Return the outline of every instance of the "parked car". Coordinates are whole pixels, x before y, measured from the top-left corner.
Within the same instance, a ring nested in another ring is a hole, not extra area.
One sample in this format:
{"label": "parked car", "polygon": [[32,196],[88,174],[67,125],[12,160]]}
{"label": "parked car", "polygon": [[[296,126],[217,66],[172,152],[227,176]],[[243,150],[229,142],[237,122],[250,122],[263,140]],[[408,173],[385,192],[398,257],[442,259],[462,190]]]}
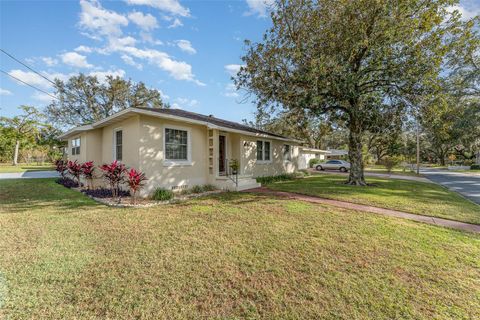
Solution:
{"label": "parked car", "polygon": [[330,170],[338,170],[342,172],[347,172],[350,168],[350,163],[346,161],[340,160],[330,160],[326,162],[319,164],[315,167],[317,171]]}

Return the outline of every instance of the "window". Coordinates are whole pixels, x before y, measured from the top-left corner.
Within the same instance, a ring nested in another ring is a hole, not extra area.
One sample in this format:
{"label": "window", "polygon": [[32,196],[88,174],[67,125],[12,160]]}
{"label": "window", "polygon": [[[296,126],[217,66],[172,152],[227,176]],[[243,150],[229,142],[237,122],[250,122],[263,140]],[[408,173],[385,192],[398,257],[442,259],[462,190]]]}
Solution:
{"label": "window", "polygon": [[79,155],[80,153],[80,138],[76,138],[71,140],[71,154],[74,155]]}
{"label": "window", "polygon": [[188,132],[184,130],[165,128],[165,160],[182,161],[189,161],[188,148]]}
{"label": "window", "polygon": [[257,144],[257,161],[270,161],[271,159],[271,145],[269,141],[266,141],[258,140],[256,144]]}
{"label": "window", "polygon": [[291,146],[289,145],[284,145],[283,156],[284,160],[289,161],[291,161]]}
{"label": "window", "polygon": [[123,157],[123,131],[118,129],[114,131],[115,149],[115,159],[121,161]]}

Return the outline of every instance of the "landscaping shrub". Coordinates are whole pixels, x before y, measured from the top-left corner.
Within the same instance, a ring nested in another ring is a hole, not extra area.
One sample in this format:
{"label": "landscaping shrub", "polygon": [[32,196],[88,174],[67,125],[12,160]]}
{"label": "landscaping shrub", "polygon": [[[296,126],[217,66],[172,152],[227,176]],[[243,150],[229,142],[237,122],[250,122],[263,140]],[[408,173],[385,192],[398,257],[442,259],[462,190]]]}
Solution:
{"label": "landscaping shrub", "polygon": [[110,164],[104,164],[99,168],[103,171],[102,176],[107,182],[109,184],[112,191],[113,198],[119,197],[120,185],[125,179],[125,175],[126,169],[125,165],[115,160],[115,161]]}
{"label": "landscaping shrub", "polygon": [[[112,190],[107,188],[99,188],[97,189],[90,189],[82,190],[83,193],[90,196],[97,198],[111,198],[113,197],[112,192]],[[126,197],[130,196],[130,192],[126,190],[119,190],[118,192],[118,196],[121,197]]]}
{"label": "landscaping shrub", "polygon": [[60,175],[62,179],[65,179],[65,175],[66,175],[68,169],[66,161],[60,159],[55,161],[56,171],[59,172]]}
{"label": "landscaping shrub", "polygon": [[304,176],[309,176],[311,175],[310,171],[309,171],[306,169],[302,169],[298,171],[304,174]]}
{"label": "landscaping shrub", "polygon": [[82,169],[81,164],[79,164],[77,160],[73,161],[68,161],[67,167],[68,171],[69,174],[73,176],[78,184],[80,184],[80,176],[82,172]]}
{"label": "landscaping shrub", "polygon": [[143,173],[134,169],[135,168],[131,168],[128,172],[127,177],[127,184],[129,185],[132,196],[132,203],[135,204],[136,202],[136,198],[137,192],[143,188],[144,184],[144,183],[147,179]]}
{"label": "landscaping shrub", "polygon": [[257,182],[263,184],[261,185],[268,184],[280,181],[285,181],[292,180],[296,177],[295,176],[294,174],[281,174],[283,175],[267,176],[261,177],[257,177],[256,180]]}
{"label": "landscaping shrub", "polygon": [[174,196],[173,192],[170,190],[162,188],[157,188],[154,192],[151,197],[153,200],[162,201],[164,201],[171,200]]}
{"label": "landscaping shrub", "polygon": [[213,185],[211,184],[206,184],[202,186],[204,187],[203,188],[204,192],[213,191],[218,189]]}
{"label": "landscaping shrub", "polygon": [[313,158],[309,160],[309,167],[311,168],[315,167],[315,165],[319,164],[321,161],[322,160],[315,158]]}
{"label": "landscaping shrub", "polygon": [[204,192],[204,190],[203,186],[199,185],[195,185],[189,190],[193,193],[200,193]]}
{"label": "landscaping shrub", "polygon": [[84,177],[88,183],[88,185],[87,183],[89,189],[93,189],[93,183],[94,173],[95,169],[93,161],[88,161],[81,165],[81,173]]}
{"label": "landscaping shrub", "polygon": [[383,163],[383,164],[389,173],[391,172],[393,168],[399,164],[400,164],[401,160],[399,157],[393,156],[388,157],[384,158]]}
{"label": "landscaping shrub", "polygon": [[77,188],[80,186],[78,182],[72,179],[67,177],[63,177],[56,180],[56,183],[60,184],[67,188]]}
{"label": "landscaping shrub", "polygon": [[480,164],[475,164],[471,165],[470,169],[473,170],[480,170]]}

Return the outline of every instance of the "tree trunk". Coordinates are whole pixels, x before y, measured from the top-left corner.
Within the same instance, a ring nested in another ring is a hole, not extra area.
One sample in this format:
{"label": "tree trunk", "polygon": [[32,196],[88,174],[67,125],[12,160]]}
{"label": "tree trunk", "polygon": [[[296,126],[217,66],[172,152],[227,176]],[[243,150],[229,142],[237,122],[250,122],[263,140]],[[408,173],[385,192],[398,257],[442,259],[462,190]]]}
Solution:
{"label": "tree trunk", "polygon": [[19,149],[20,141],[18,140],[16,140],[15,148],[14,153],[13,165],[15,166],[18,165],[18,159]]}
{"label": "tree trunk", "polygon": [[349,126],[349,158],[351,165],[348,182],[346,183],[350,185],[366,186],[364,175],[364,167],[362,153],[362,141],[361,143],[362,131],[361,126],[358,119],[351,119]]}

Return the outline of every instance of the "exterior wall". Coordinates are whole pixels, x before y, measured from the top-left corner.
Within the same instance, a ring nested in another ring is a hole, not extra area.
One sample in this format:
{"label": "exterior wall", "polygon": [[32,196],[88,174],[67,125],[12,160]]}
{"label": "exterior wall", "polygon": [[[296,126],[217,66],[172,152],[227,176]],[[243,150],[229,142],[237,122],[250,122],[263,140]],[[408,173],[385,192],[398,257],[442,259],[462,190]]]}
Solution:
{"label": "exterior wall", "polygon": [[[68,151],[67,149],[68,155],[68,160],[73,161],[84,162],[86,158],[86,134],[88,133],[81,133],[83,134],[76,135],[71,137],[68,141]],[[76,155],[72,155],[72,140],[76,139],[80,137],[80,154]]]}
{"label": "exterior wall", "polygon": [[[170,189],[174,187],[186,188],[195,185],[200,185],[208,183],[208,165],[207,128],[202,126],[156,118],[157,117],[141,116],[140,121],[140,137],[136,144],[140,146],[140,162],[139,169],[144,172],[148,180],[144,193],[149,194],[158,187],[166,188]],[[189,164],[172,164],[164,160],[164,128],[177,128],[189,131],[189,148],[191,160]]]}
{"label": "exterior wall", "polygon": [[315,153],[304,152],[300,151],[300,154],[298,164],[298,169],[300,169],[300,170],[309,168],[309,161],[312,159],[316,159],[314,158],[321,160],[325,160],[325,154]]}
{"label": "exterior wall", "polygon": [[[254,177],[265,176],[269,176],[295,172],[298,168],[299,147],[287,142],[276,140],[251,137],[249,136],[243,136],[240,142],[240,146],[243,146],[243,153],[240,159],[240,173],[243,175],[251,175]],[[256,140],[263,140],[271,142],[271,161],[266,162],[258,161],[256,159]],[[291,161],[287,161],[283,159],[283,149],[285,144],[291,145]]]}
{"label": "exterior wall", "polygon": [[140,133],[140,116],[134,116],[120,122],[101,128],[102,132],[101,142],[102,140],[102,163],[111,163],[114,159],[114,131],[118,129],[122,130],[122,162],[128,167],[132,167],[139,169],[140,160],[139,153],[140,145],[139,147]]}

